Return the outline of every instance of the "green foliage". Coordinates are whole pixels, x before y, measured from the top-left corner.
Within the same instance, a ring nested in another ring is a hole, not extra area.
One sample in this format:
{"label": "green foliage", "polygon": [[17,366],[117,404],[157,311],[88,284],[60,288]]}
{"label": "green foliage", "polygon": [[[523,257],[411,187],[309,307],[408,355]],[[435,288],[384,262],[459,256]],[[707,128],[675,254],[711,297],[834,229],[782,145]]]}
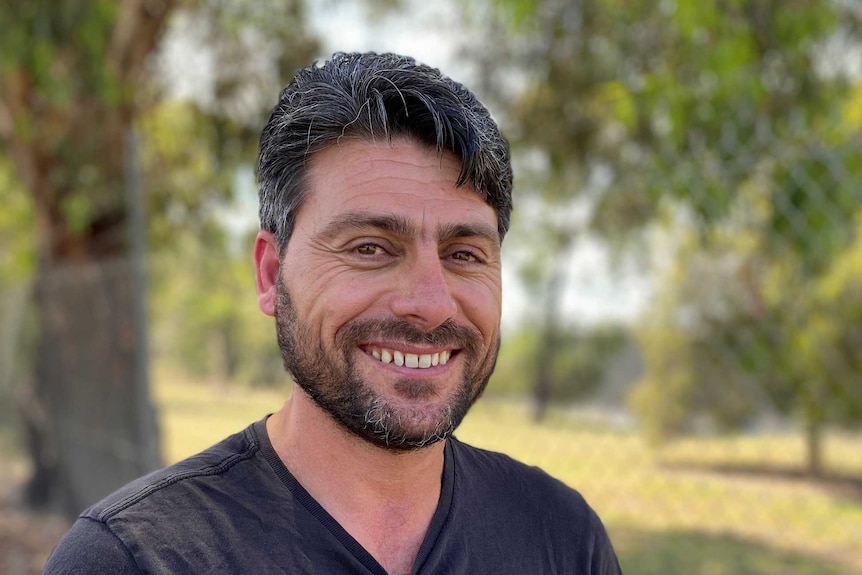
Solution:
{"label": "green foliage", "polygon": [[[649,198],[671,198],[684,204],[708,226],[727,217],[740,184],[771,154],[761,138],[792,140],[805,147],[806,140],[794,135],[798,123],[821,130],[836,120],[831,102],[841,99],[844,87],[843,79],[826,79],[816,69],[815,49],[834,33],[839,9],[830,2],[799,2],[793,15],[773,4],[744,1],[727,6],[717,2],[679,2],[677,11],[665,24],[667,28],[659,59],[641,69],[641,82],[629,85],[642,105],[643,121],[651,126],[642,141],[653,149],[642,150],[637,163],[628,167],[632,175],[651,173]],[[740,154],[740,145],[752,147]],[[625,229],[617,226],[612,230],[618,234]]]}
{"label": "green foliage", "polygon": [[245,211],[237,194],[239,174],[253,172],[260,126],[283,84],[298,66],[306,64],[318,47],[316,38],[307,31],[304,2],[223,2],[206,0],[182,10],[173,24],[175,32],[189,38],[217,60],[212,93],[195,93],[182,100],[165,100],[141,115],[138,123],[142,142],[142,162],[147,190],[148,234],[153,260],[152,302],[157,360],[185,373],[226,383],[241,382],[269,386],[285,378],[271,320],[260,312],[256,304],[250,239],[242,229],[246,224],[238,215]]}
{"label": "green foliage", "polygon": [[[46,0],[36,0],[29,2],[0,2],[0,65],[7,74],[14,70],[25,71],[35,90],[48,106],[62,108],[73,105],[81,94],[97,94],[112,102],[117,103],[118,86],[115,77],[107,65],[109,44],[117,10],[117,3],[110,0],[69,0],[59,3]],[[43,118],[31,117],[32,122]]]}
{"label": "green foliage", "polygon": [[538,0],[495,0],[495,4],[497,8],[505,12],[507,17],[506,20],[510,22],[513,28],[521,28],[529,25],[538,7]]}
{"label": "green foliage", "polygon": [[[858,16],[843,3],[826,1],[682,0],[671,2],[594,0],[577,3],[552,0],[539,4],[500,0],[510,10],[534,10],[513,50],[526,82],[511,98],[516,150],[542,155],[546,161],[534,163],[545,174],[529,181],[550,211],[562,209],[580,195],[592,209],[589,229],[621,250],[637,242],[643,229],[669,228],[668,236],[683,241],[668,272],[657,281],[661,291],[642,325],[639,338],[647,359],[647,372],[632,398],[632,406],[653,437],[666,437],[701,429],[738,429],[768,411],[800,418],[811,431],[828,422],[861,422],[853,379],[859,377],[853,299],[856,280],[835,270],[846,267],[858,236],[855,219],[862,197],[859,131],[859,89],[852,86],[854,80],[822,55],[832,41],[856,46],[862,39]],[[571,237],[583,232],[568,224]],[[553,277],[532,272],[533,279]]]}
{"label": "green foliage", "polygon": [[791,254],[799,258],[808,275],[819,275],[850,242],[856,234],[854,227],[854,212],[862,202],[862,140],[854,138],[829,146],[816,142],[806,146],[782,163],[774,177],[774,187],[771,193],[771,201],[776,208],[765,232],[772,250]]}
{"label": "green foliage", "polygon": [[[782,414],[816,425],[830,424],[858,427],[862,419],[862,400],[857,383],[862,364],[858,358],[862,312],[859,230],[854,224],[853,242],[838,251],[823,274],[813,277],[792,250],[781,258],[749,238],[757,238],[762,227],[755,225],[744,234],[738,228],[711,236],[707,249],[694,237],[679,254],[676,266],[661,280],[664,287],[660,299],[640,327],[639,339],[646,357],[647,370],[631,398],[631,404],[651,438],[661,440],[700,430],[736,430],[755,423],[764,413]],[[771,222],[774,216],[766,214],[763,219]]]}
{"label": "green foliage", "polygon": [[20,438],[15,433],[19,420],[19,403],[22,397],[22,389],[29,377],[29,362],[33,349],[33,327],[27,304],[35,265],[35,257],[32,240],[33,210],[31,198],[24,193],[7,163],[0,155],[0,229],[0,448]]}
{"label": "green foliage", "polygon": [[249,169],[257,135],[237,120],[207,112],[191,101],[170,100],[160,104],[141,116],[142,163],[148,192],[147,207],[150,214],[148,235],[151,252],[152,289],[151,310],[153,321],[155,359],[159,365],[169,365],[173,371],[220,382],[270,385],[285,378],[271,322],[256,306],[250,238],[237,225],[248,225],[236,216],[242,211],[237,194],[237,174]]}
{"label": "green foliage", "polygon": [[[605,378],[606,369],[621,350],[626,340],[623,330],[616,326],[609,325],[590,328],[564,328],[557,336],[555,350],[550,356],[549,375],[552,381],[552,402],[569,403],[587,398],[596,391]],[[540,325],[526,324],[504,341],[496,371],[489,386],[489,393],[525,396],[532,393],[531,386],[537,369],[536,358],[540,356],[538,348],[543,342]]]}
{"label": "green foliage", "polygon": [[35,258],[32,239],[34,220],[32,201],[16,180],[8,163],[0,155],[0,228],[0,243],[3,247],[0,251],[0,290],[25,282],[32,276],[35,265]]}
{"label": "green foliage", "polygon": [[[858,384],[858,374],[862,372],[862,361],[859,354],[862,344],[862,238],[862,226],[856,224],[856,241],[834,258],[828,270],[817,282],[813,289],[813,301],[806,325],[800,327],[794,335],[798,352],[795,357],[799,372],[813,384],[807,391],[810,402],[815,403],[823,420],[849,426],[858,427],[862,421],[862,388]],[[857,211],[858,222],[862,211]]]}
{"label": "green foliage", "polygon": [[[87,238],[100,217],[111,216],[125,234],[125,214],[123,153],[129,126],[137,128],[152,277],[150,287],[156,351],[170,361],[188,365],[189,372],[267,383],[283,375],[270,323],[256,308],[250,254],[237,254],[237,244],[248,250],[248,238],[236,238],[233,223],[223,215],[226,210],[239,211],[233,197],[238,174],[253,171],[259,127],[285,81],[319,49],[316,37],[308,31],[304,2],[222,2],[218,0],[182,3],[166,23],[154,19],[154,39],[179,34],[215,61],[212,83],[185,100],[170,99],[171,85],[160,85],[158,74],[133,74],[134,56],[163,56],[143,35],[129,50],[147,50],[143,55],[118,52],[117,20],[124,5],[111,0],[52,2],[0,2],[0,134],[4,145],[0,149],[0,291],[32,275],[37,249],[56,250],[60,242],[45,242],[49,230],[58,239]],[[36,235],[33,228],[38,219],[42,226]],[[162,60],[151,58],[155,71]],[[129,36],[141,30],[126,29]]]}
{"label": "green foliage", "polygon": [[760,356],[759,339],[751,337],[750,328],[758,311],[760,295],[751,292],[743,280],[745,271],[754,269],[751,260],[736,257],[734,252],[715,247],[707,252],[700,250],[696,238],[691,238],[691,251],[685,251],[677,257],[677,263],[661,281],[664,289],[638,330],[638,340],[645,357],[646,371],[630,398],[630,404],[650,439],[657,441],[701,430],[725,430],[739,428],[765,407],[762,397],[757,397],[758,379],[775,372],[771,352]]}
{"label": "green foliage", "polygon": [[231,201],[233,172],[249,157],[240,155],[223,159],[218,151],[224,144],[215,125],[220,122],[230,124],[229,120],[210,117],[189,101],[166,101],[142,116],[139,123],[142,143],[142,161],[147,190],[147,210],[150,215],[148,233],[150,244],[156,252],[167,249],[170,253],[173,244],[182,241],[182,235],[197,235],[202,228],[212,224],[211,206]]}
{"label": "green foliage", "polygon": [[175,238],[170,254],[163,254],[154,258],[152,312],[154,323],[155,350],[160,363],[171,366],[173,370],[197,378],[205,378],[225,384],[238,383],[269,386],[283,383],[285,376],[276,342],[272,320],[258,309],[255,294],[253,265],[249,238],[242,238],[238,250],[222,228],[213,222],[194,235],[188,234]]}
{"label": "green foliage", "polygon": [[[516,0],[498,0],[508,18],[519,13],[524,40],[515,44],[513,59],[527,77],[526,87],[508,98],[516,147],[537,149],[547,156],[552,172],[581,174],[563,188],[565,196],[557,196],[553,185],[545,185],[539,192],[552,201],[573,197],[586,190],[591,168],[599,164],[612,171],[612,183],[598,192],[593,228],[615,244],[652,221],[663,198],[682,202],[708,224],[726,217],[736,195],[735,188],[765,159],[758,153],[738,154],[738,145],[756,140],[761,121],[767,120],[770,137],[786,138],[799,122],[826,132],[840,119],[841,106],[833,106],[845,96],[846,82],[842,77],[828,77],[819,71],[816,50],[835,32],[842,16],[840,4],[828,2],[793,2],[793,7],[750,0],[727,3],[719,0],[666,2],[593,0],[575,3],[554,0],[538,4]],[[504,98],[511,90],[497,85]],[[823,131],[808,141],[822,141]]]}
{"label": "green foliage", "polygon": [[[0,10],[0,153],[9,160],[25,192],[31,196],[40,226],[39,233],[34,235],[39,261],[46,266],[65,261],[114,257],[123,251],[127,240],[124,225],[127,210],[123,190],[125,139],[137,109],[145,103],[139,91],[144,60],[153,48],[161,24],[173,6],[170,1],[136,12],[132,3],[120,3],[108,0],[53,2],[37,0],[30,2],[2,2]],[[123,20],[119,31],[117,20]]]}

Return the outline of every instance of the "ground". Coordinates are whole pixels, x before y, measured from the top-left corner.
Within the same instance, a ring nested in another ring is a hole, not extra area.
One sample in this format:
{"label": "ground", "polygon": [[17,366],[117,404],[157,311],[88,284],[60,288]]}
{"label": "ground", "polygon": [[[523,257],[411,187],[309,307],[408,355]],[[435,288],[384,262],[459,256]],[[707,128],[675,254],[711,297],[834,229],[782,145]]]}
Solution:
{"label": "ground", "polygon": [[13,463],[5,470],[0,471],[0,573],[12,575],[39,575],[52,549],[69,526],[69,522],[60,516],[26,510],[21,502],[21,490],[24,475],[21,469]]}

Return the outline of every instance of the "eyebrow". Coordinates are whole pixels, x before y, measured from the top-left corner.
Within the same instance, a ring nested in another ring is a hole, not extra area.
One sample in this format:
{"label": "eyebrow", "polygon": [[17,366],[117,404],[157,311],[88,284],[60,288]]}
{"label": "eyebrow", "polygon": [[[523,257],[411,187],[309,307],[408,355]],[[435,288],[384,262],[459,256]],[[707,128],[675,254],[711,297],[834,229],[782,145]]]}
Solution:
{"label": "eyebrow", "polygon": [[346,229],[360,230],[374,228],[402,236],[409,236],[414,234],[415,226],[405,217],[392,214],[383,214],[360,211],[341,214],[329,222],[317,235],[322,238],[331,239],[335,237]]}
{"label": "eyebrow", "polygon": [[483,239],[498,247],[500,246],[500,238],[497,228],[484,223],[471,223],[461,223],[447,224],[438,228],[438,241],[442,242],[458,238],[478,238]]}
{"label": "eyebrow", "polygon": [[[347,229],[360,230],[374,228],[404,237],[417,235],[418,231],[416,226],[409,218],[394,214],[384,214],[361,211],[343,213],[332,220],[317,234],[319,238],[332,239]],[[484,223],[462,222],[441,225],[437,231],[437,241],[447,241],[458,238],[476,237],[487,240],[496,246],[500,245],[499,231],[494,227]]]}

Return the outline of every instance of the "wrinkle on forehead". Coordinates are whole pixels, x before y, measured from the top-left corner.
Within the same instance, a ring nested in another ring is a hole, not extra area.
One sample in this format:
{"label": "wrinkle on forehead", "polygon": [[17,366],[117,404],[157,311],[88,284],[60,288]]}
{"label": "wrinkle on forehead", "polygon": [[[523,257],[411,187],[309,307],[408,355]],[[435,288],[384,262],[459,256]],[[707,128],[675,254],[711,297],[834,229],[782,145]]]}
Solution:
{"label": "wrinkle on forehead", "polygon": [[[484,197],[470,186],[458,186],[457,181],[461,161],[451,152],[441,153],[408,139],[401,139],[386,144],[355,140],[347,141],[320,151],[312,159],[308,181],[310,192],[306,206],[319,205],[320,209],[313,211],[312,234],[320,238],[334,237],[338,226],[355,229],[359,227],[384,229],[402,236],[451,238],[460,226],[464,236],[487,236],[487,228],[494,230],[494,244],[500,242],[496,213]],[[382,221],[391,215],[403,217],[403,221]]]}
{"label": "wrinkle on forehead", "polygon": [[[447,177],[447,181],[451,180],[452,185],[456,185],[461,171],[461,161],[453,152],[446,150],[440,151],[407,137],[399,137],[384,143],[361,139],[339,142],[314,154],[309,162],[309,172],[320,170],[321,158],[334,154],[338,155],[336,166],[343,172],[348,164],[352,165],[353,175],[373,174],[369,179],[376,179],[381,165],[385,164],[406,166],[414,168],[438,170],[451,173],[451,178]],[[378,153],[382,151],[409,152],[383,156]],[[440,174],[427,174],[433,178],[438,178]],[[327,166],[330,171],[332,166]]]}

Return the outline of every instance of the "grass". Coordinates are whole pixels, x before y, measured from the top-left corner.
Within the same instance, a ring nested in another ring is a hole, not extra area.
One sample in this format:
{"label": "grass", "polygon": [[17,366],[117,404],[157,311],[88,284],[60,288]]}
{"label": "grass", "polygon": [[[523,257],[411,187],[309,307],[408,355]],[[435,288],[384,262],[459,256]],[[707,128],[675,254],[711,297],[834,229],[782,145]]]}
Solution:
{"label": "grass", "polygon": [[[539,466],[582,492],[605,521],[627,575],[679,574],[694,575],[862,575],[862,492],[845,489],[843,484],[812,481],[787,471],[803,461],[803,446],[800,437],[785,435],[698,440],[677,443],[658,452],[647,447],[635,432],[609,429],[558,414],[542,425],[532,424],[523,405],[487,397],[475,407],[457,433],[460,439],[477,446],[505,452],[520,460]],[[161,414],[166,458],[171,461],[193,454],[280,407],[286,393],[270,390],[241,390],[168,382],[161,377],[155,393]],[[829,437],[827,462],[843,474],[862,478],[862,436],[844,435]]]}

